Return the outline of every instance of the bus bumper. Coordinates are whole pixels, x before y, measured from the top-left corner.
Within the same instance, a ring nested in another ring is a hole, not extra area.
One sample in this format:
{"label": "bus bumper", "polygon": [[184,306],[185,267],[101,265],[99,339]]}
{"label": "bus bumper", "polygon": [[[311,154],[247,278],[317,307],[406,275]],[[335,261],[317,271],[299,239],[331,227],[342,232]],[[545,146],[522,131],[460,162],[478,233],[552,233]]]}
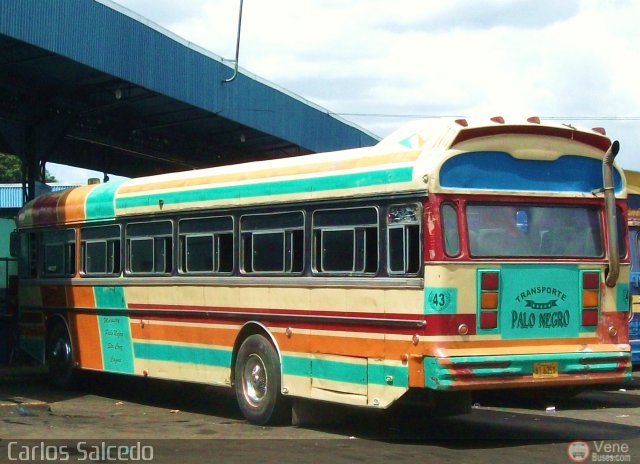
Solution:
{"label": "bus bumper", "polygon": [[482,389],[569,386],[620,383],[631,379],[632,366],[630,352],[626,351],[561,353],[549,354],[462,356],[441,358],[424,357],[425,387],[436,390],[478,390]]}

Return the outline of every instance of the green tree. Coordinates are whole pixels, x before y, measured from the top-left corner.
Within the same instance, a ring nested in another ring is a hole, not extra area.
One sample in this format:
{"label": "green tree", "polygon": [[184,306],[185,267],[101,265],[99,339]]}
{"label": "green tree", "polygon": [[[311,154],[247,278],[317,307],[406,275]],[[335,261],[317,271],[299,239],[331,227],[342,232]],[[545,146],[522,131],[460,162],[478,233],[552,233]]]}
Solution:
{"label": "green tree", "polygon": [[[0,183],[22,183],[22,163],[19,157],[8,154],[0,153]],[[46,170],[45,171],[45,182],[49,183],[52,182],[57,182],[57,179]]]}

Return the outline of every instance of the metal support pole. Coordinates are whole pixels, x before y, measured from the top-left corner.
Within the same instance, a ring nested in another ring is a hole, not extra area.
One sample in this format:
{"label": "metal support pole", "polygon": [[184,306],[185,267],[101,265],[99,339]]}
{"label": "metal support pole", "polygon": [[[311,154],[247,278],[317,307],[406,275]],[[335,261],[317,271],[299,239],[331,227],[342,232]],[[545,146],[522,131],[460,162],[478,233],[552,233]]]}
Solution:
{"label": "metal support pole", "polygon": [[237,35],[236,50],[234,64],[235,62],[234,69],[234,74],[228,79],[222,81],[226,83],[233,81],[237,77],[238,71],[239,50],[240,46],[241,29],[242,15],[243,4],[243,0],[240,0],[239,14],[238,23]]}

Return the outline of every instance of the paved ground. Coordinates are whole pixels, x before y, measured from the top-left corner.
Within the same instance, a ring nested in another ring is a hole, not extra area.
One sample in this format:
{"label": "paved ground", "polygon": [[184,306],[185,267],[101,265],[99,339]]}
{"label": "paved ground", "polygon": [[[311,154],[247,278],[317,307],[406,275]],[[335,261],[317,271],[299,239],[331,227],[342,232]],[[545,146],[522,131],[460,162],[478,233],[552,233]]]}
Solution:
{"label": "paved ground", "polygon": [[[444,419],[432,419],[421,410],[369,411],[340,407],[331,407],[335,423],[322,425],[259,427],[248,424],[240,414],[230,391],[204,386],[107,375],[86,375],[84,388],[73,393],[50,388],[41,369],[23,368],[0,368],[0,462],[20,461],[29,462],[109,462],[105,454],[109,447],[134,446],[129,451],[144,449],[153,453],[153,462],[246,462],[250,460],[266,462],[380,462],[475,462],[495,464],[497,458],[501,463],[520,462],[572,462],[567,455],[569,442],[585,439],[592,453],[615,447],[616,455],[628,455],[630,459],[622,462],[640,462],[640,372],[635,373],[633,382],[625,386],[585,392],[572,399],[557,399],[519,395],[507,391],[476,396],[473,411],[469,415]],[[134,455],[127,455],[122,461],[133,460]],[[103,454],[91,455],[92,449]]]}

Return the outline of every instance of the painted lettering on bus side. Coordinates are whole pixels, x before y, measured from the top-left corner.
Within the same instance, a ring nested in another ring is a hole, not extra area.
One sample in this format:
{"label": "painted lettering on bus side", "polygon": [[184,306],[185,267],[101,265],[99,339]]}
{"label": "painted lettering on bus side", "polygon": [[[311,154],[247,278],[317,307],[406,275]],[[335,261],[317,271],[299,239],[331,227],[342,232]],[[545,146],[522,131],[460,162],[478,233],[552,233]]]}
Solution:
{"label": "painted lettering on bus side", "polygon": [[567,310],[542,313],[537,314],[533,312],[523,311],[517,311],[515,310],[511,312],[511,329],[528,329],[537,327],[542,329],[559,328],[567,328],[570,324],[570,312]]}
{"label": "painted lettering on bus side", "polygon": [[525,302],[529,302],[533,301],[529,298],[535,295],[547,295],[556,298],[555,301],[559,300],[563,302],[566,301],[567,295],[563,292],[555,287],[545,286],[535,286],[537,287],[532,287],[524,291],[520,292],[520,294],[515,297],[516,302],[520,303]]}

